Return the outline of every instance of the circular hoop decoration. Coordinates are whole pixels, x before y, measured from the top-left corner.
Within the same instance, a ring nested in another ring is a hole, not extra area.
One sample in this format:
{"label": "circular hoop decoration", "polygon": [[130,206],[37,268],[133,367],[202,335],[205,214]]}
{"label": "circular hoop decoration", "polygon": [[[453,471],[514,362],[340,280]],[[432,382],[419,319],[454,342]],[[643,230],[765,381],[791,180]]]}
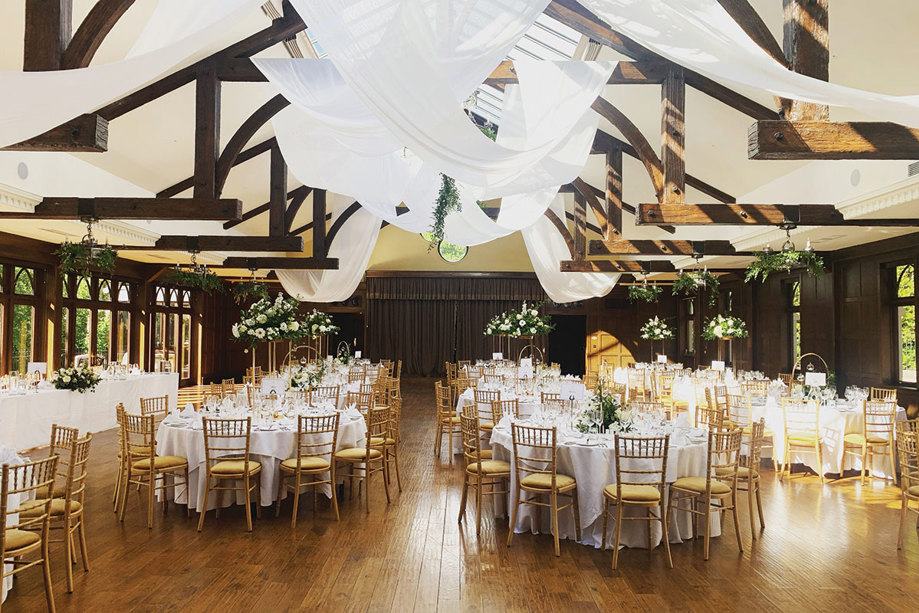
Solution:
{"label": "circular hoop decoration", "polygon": [[[527,343],[521,350],[518,355],[518,364],[523,357],[526,350],[530,348],[530,356],[533,357],[537,352],[539,356],[539,362],[545,362],[543,353],[539,347],[531,343]],[[517,337],[520,338],[526,338],[524,337]]]}

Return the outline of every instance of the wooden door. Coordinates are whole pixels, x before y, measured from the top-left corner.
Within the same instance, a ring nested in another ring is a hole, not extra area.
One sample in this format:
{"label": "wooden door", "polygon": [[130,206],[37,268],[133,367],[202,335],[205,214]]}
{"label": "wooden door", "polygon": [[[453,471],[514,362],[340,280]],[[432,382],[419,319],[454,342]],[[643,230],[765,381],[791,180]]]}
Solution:
{"label": "wooden door", "polygon": [[604,362],[613,368],[620,367],[625,367],[629,364],[636,362],[626,345],[618,340],[615,336],[603,331],[598,331],[588,336],[586,359],[587,371],[597,373]]}

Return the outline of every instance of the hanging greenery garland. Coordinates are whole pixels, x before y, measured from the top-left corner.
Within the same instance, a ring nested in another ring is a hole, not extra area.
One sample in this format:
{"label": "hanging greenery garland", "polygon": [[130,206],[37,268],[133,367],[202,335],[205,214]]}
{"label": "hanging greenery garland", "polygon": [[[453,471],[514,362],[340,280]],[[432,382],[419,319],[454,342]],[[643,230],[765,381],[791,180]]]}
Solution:
{"label": "hanging greenery garland", "polygon": [[59,258],[61,271],[65,273],[78,272],[87,274],[94,268],[104,274],[110,275],[114,273],[117,251],[108,246],[90,248],[80,243],[63,242],[55,251],[55,255]]}
{"label": "hanging greenery garland", "polygon": [[219,276],[210,271],[198,272],[183,270],[179,268],[174,268],[163,280],[164,284],[193,289],[199,289],[207,293],[220,292],[224,291],[224,285]]}
{"label": "hanging greenery garland", "polygon": [[628,298],[630,302],[636,302],[641,301],[649,303],[657,302],[663,290],[661,286],[643,284],[641,285],[633,285],[628,287]]}
{"label": "hanging greenery garland", "polygon": [[713,307],[716,303],[719,292],[719,278],[706,270],[685,272],[681,271],[673,285],[672,294],[674,295],[683,294],[689,296],[693,296],[704,290],[708,290],[708,304]]}
{"label": "hanging greenery garland", "polygon": [[236,303],[241,304],[246,301],[252,299],[256,300],[269,298],[268,288],[266,284],[258,281],[244,281],[246,282],[235,283],[232,287],[232,292]]}
{"label": "hanging greenery garland", "polygon": [[781,271],[788,272],[793,268],[804,267],[808,274],[815,277],[824,274],[824,260],[812,250],[806,249],[802,251],[795,250],[767,251],[758,252],[754,255],[758,258],[747,267],[745,275],[745,282],[759,280],[764,283],[771,273]]}

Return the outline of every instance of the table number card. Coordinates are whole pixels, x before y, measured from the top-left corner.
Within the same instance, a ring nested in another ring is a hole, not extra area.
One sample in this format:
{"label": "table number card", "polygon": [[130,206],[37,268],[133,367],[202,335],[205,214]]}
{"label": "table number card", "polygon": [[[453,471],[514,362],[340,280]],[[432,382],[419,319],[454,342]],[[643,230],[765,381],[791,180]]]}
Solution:
{"label": "table number card", "polygon": [[657,357],[657,362],[659,363],[666,364],[667,362],[667,355],[663,354],[658,354]]}
{"label": "table number card", "polygon": [[826,378],[826,373],[808,372],[805,375],[805,379],[804,384],[813,387],[824,387],[827,385]]}
{"label": "table number card", "polygon": [[43,375],[47,375],[47,362],[33,362],[29,361],[27,368],[27,373],[32,374],[37,372]]}
{"label": "table number card", "polygon": [[562,380],[560,383],[560,397],[562,401],[567,401],[573,398],[576,401],[583,400],[586,392],[585,385],[578,381],[574,381]]}
{"label": "table number card", "polygon": [[362,351],[355,351],[354,353],[354,357],[357,359],[361,359],[362,355]]}
{"label": "table number card", "polygon": [[287,388],[287,382],[282,378],[273,378],[263,377],[261,380],[261,393],[268,395],[277,395],[279,396],[284,394]]}
{"label": "table number card", "polygon": [[527,367],[531,369],[532,369],[533,364],[532,363],[532,358],[522,358],[520,361],[520,367],[522,368]]}
{"label": "table number card", "polygon": [[503,358],[503,353],[501,352],[496,352],[492,354],[492,360],[502,360]]}
{"label": "table number card", "polygon": [[711,370],[716,371],[723,372],[725,369],[725,362],[716,360],[711,362]]}

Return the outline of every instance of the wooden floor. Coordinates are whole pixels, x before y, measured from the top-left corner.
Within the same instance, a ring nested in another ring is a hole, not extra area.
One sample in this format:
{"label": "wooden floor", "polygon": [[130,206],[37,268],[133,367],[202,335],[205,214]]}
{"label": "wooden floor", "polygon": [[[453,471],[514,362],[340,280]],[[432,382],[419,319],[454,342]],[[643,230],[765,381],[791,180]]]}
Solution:
{"label": "wooden floor", "polygon": [[[201,535],[195,531],[196,516],[187,520],[182,508],[171,506],[167,517],[156,515],[154,528],[148,531],[137,496],[132,496],[123,525],[110,510],[111,486],[115,469],[115,432],[109,431],[94,437],[87,503],[91,571],[75,570],[76,593],[66,594],[61,547],[52,550],[57,611],[401,611],[714,611],[915,611],[919,592],[919,549],[915,528],[909,527],[904,551],[896,551],[899,490],[876,481],[863,487],[853,478],[823,485],[813,476],[780,483],[768,470],[764,476],[765,533],[751,546],[745,506],[740,508],[745,551],[739,554],[729,520],[723,537],[713,540],[711,560],[704,562],[701,541],[673,546],[674,569],[667,569],[661,551],[623,550],[618,571],[611,571],[611,554],[564,540],[560,559],[553,556],[551,536],[517,535],[511,548],[506,548],[507,522],[485,521],[481,538],[464,526],[457,523],[462,468],[433,457],[433,379],[403,382],[404,402],[402,463],[405,489],[388,507],[378,482],[372,491],[370,516],[357,499],[342,501],[340,523],[332,520],[325,502],[313,518],[311,504],[303,504],[297,529],[290,530],[290,503],[283,505],[279,520],[268,510],[250,534],[245,533],[243,512],[237,507],[216,518],[210,513]],[[45,610],[40,570],[22,574],[2,609],[3,613]]]}

